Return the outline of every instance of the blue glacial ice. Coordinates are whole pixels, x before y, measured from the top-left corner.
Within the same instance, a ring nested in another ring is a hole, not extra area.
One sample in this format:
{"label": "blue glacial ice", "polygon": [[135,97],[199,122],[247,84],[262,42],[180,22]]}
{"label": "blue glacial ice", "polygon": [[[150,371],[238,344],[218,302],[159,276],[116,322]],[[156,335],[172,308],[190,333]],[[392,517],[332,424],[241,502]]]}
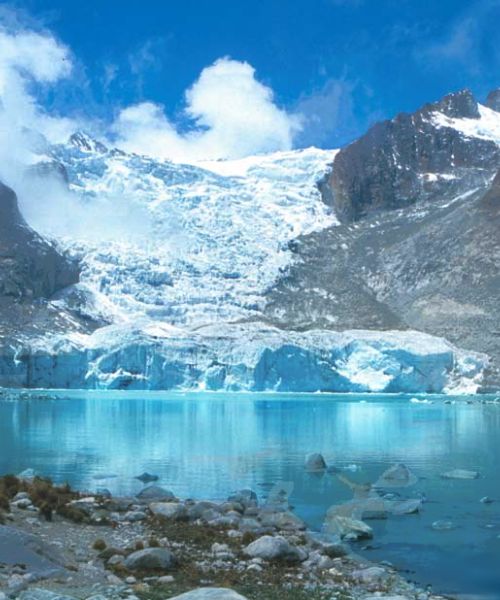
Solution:
{"label": "blue glacial ice", "polygon": [[170,326],[147,322],[142,326],[110,325],[89,336],[75,335],[63,338],[40,339],[29,352],[18,351],[15,371],[11,373],[8,385],[41,388],[83,388],[108,389],[266,391],[297,392],[401,392],[413,393],[466,392],[474,391],[487,362],[486,356],[457,349],[443,339],[415,331],[396,332],[348,331],[340,333],[320,330],[305,332],[284,331],[258,323],[233,325],[211,325],[193,332]]}

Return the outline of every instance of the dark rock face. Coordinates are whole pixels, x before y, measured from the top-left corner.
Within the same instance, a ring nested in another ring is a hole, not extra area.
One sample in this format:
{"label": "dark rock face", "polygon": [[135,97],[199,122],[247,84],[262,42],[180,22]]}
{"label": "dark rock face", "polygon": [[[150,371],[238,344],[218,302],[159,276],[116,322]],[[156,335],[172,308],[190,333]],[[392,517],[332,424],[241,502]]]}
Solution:
{"label": "dark rock face", "polygon": [[[339,330],[353,328],[380,329],[415,329],[443,337],[463,348],[487,353],[493,360],[485,385],[500,386],[500,302],[500,148],[495,142],[466,136],[453,127],[436,127],[431,118],[436,110],[455,118],[476,119],[471,93],[464,92],[423,108],[412,115],[402,115],[373,127],[366,135],[337,154],[331,176],[322,184],[324,200],[332,202],[343,220],[342,225],[303,237],[295,242],[296,260],[289,273],[271,292],[267,308],[268,317],[276,324],[286,328],[291,323],[304,329],[320,327]],[[426,182],[425,173],[446,174]]]}
{"label": "dark rock face", "polygon": [[413,114],[400,114],[392,120],[376,124],[361,138],[340,151],[335,158],[332,175],[322,186],[325,201],[333,203],[339,217],[344,222],[355,221],[381,210],[405,208],[423,200],[431,201],[437,198],[454,197],[461,190],[484,186],[500,166],[500,149],[493,141],[467,137],[452,127],[437,126],[434,119],[437,112],[446,117],[474,119],[480,117],[477,103],[470,92],[466,90],[446,97],[439,102],[427,105]]}
{"label": "dark rock face", "polygon": [[50,333],[61,333],[75,331],[83,332],[95,329],[98,324],[91,322],[76,311],[61,308],[49,301],[79,281],[79,266],[63,255],[50,243],[35,232],[27,225],[19,211],[15,193],[9,188],[0,183],[0,371],[3,375],[1,384],[17,386],[25,379],[24,373],[29,370],[32,357],[26,350],[18,353],[25,341]]}
{"label": "dark rock face", "polygon": [[496,90],[491,91],[488,96],[486,102],[486,106],[489,108],[498,112],[500,112],[500,89],[496,89]]}
{"label": "dark rock face", "polygon": [[441,100],[435,103],[428,104],[421,110],[424,112],[440,112],[451,118],[480,118],[480,115],[477,102],[470,90],[466,89],[458,92],[447,95]]}
{"label": "dark rock face", "polygon": [[0,299],[10,298],[19,301],[30,299],[47,298],[65,287],[78,282],[79,272],[76,265],[62,256],[53,246],[28,227],[21,215],[18,208],[16,195],[11,189],[0,183]]}

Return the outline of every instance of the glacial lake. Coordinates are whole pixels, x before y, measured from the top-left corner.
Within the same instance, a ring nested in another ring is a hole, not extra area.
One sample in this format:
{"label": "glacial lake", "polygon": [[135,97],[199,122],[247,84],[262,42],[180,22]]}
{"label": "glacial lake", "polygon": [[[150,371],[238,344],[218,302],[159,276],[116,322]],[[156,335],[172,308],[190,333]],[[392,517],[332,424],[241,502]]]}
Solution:
{"label": "glacial lake", "polygon": [[[328,464],[337,467],[351,483],[374,483],[387,468],[397,463],[405,463],[419,479],[412,486],[388,490],[399,498],[425,498],[421,513],[367,521],[374,530],[374,540],[353,544],[353,550],[374,561],[388,560],[408,578],[441,593],[496,599],[500,597],[500,403],[491,403],[493,397],[468,397],[421,396],[390,395],[196,394],[135,392],[10,392],[0,391],[0,473],[18,473],[27,468],[91,492],[103,487],[118,495],[136,494],[144,486],[135,477],[145,471],[159,476],[159,483],[183,498],[224,499],[231,491],[247,487],[254,489],[262,500],[278,485],[290,491],[290,504],[312,529],[320,529],[328,508],[352,499],[352,491],[338,475],[307,473],[303,467],[306,453],[322,452]],[[478,471],[481,477],[474,480],[446,480],[440,474],[456,468]],[[437,520],[453,523],[453,529],[436,530],[432,526]],[[483,497],[490,497],[495,502],[481,503]]]}

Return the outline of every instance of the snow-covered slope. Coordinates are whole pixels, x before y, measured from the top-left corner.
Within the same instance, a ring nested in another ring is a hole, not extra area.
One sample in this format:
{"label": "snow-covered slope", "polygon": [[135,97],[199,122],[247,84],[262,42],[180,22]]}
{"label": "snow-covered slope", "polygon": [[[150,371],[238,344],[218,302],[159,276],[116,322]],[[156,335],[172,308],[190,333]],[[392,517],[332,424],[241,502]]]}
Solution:
{"label": "snow-covered slope", "polygon": [[432,114],[432,121],[438,127],[450,128],[458,131],[466,137],[475,138],[494,142],[500,146],[500,113],[480,104],[478,106],[479,118],[455,117],[448,116],[442,112],[437,111]]}

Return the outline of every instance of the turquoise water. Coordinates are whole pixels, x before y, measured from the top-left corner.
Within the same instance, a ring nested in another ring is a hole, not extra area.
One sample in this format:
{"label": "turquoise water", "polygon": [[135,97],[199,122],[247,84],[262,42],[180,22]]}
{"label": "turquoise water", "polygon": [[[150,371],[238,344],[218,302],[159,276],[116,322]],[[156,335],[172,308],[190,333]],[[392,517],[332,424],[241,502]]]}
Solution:
{"label": "turquoise water", "polygon": [[[135,477],[145,471],[159,475],[161,484],[182,497],[224,499],[232,490],[250,486],[263,498],[274,485],[283,483],[291,490],[290,503],[311,528],[320,529],[327,508],[353,498],[351,490],[335,475],[308,474],[303,467],[306,453],[321,451],[330,465],[335,465],[353,482],[374,482],[387,467],[403,461],[420,479],[412,487],[393,490],[403,498],[426,497],[421,514],[369,521],[376,534],[369,547],[359,544],[354,549],[372,560],[389,560],[411,579],[445,593],[481,594],[500,599],[500,404],[480,403],[478,398],[457,397],[451,405],[439,396],[428,397],[432,403],[414,403],[409,396],[199,394],[121,393],[117,392],[3,393],[0,397],[0,473],[19,472],[29,467],[60,482],[67,481],[78,488],[91,491],[104,487],[117,494],[135,494],[143,486]],[[455,468],[478,470],[482,477],[473,481],[443,480],[439,474]],[[456,528],[448,531],[436,531],[431,524],[438,520],[452,521]],[[484,495],[496,500],[489,505],[479,502]]]}

